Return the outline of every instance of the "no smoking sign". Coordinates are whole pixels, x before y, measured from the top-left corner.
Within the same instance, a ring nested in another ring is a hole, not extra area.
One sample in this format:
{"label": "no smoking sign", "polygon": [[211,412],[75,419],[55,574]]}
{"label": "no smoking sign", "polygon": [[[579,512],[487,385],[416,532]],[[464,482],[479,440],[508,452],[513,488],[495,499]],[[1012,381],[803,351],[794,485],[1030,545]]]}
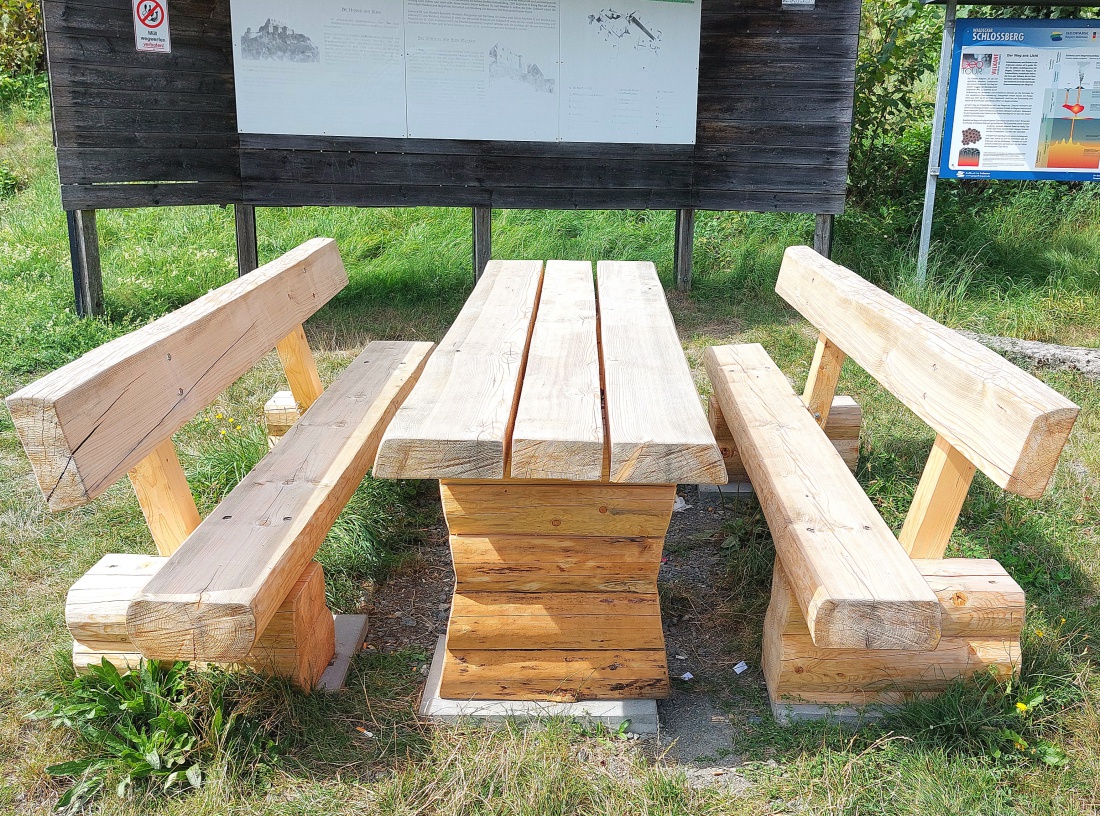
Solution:
{"label": "no smoking sign", "polygon": [[171,48],[167,4],[167,0],[133,0],[133,9],[136,49],[140,51],[162,53],[171,53]]}

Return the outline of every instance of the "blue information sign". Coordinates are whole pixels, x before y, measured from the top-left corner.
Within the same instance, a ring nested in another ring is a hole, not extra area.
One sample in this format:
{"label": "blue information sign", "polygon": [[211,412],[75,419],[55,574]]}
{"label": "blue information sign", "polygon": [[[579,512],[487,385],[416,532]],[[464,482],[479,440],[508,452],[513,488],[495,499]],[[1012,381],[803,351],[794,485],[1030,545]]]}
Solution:
{"label": "blue information sign", "polygon": [[964,179],[1038,179],[1100,181],[1100,20],[959,19],[956,24],[940,177]]}

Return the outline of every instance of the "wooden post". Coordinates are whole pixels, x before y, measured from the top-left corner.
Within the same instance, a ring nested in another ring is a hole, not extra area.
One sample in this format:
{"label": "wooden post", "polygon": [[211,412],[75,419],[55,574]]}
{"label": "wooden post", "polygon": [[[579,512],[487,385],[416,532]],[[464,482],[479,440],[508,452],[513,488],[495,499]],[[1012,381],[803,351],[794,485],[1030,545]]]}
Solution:
{"label": "wooden post", "polygon": [[943,557],[975,473],[976,467],[942,436],[937,436],[898,539],[911,557],[939,559]]}
{"label": "wooden post", "polygon": [[831,258],[831,254],[833,238],[833,227],[834,215],[830,214],[817,214],[816,218],[814,238],[814,250],[820,254],[827,258]]}
{"label": "wooden post", "polygon": [[491,207],[472,207],[473,236],[473,257],[474,279],[475,284],[479,281],[487,263],[491,258]]}
{"label": "wooden post", "polygon": [[305,412],[323,394],[323,389],[312,353],[302,326],[299,326],[277,343],[276,349],[282,363],[292,393],[301,411]]}
{"label": "wooden post", "polygon": [[162,442],[129,472],[129,476],[158,552],[162,556],[168,556],[175,552],[183,542],[199,525],[200,517],[171,437]]}
{"label": "wooden post", "polygon": [[73,276],[76,312],[81,318],[103,314],[103,292],[95,209],[66,211]]}
{"label": "wooden post", "polygon": [[680,291],[690,291],[692,278],[694,222],[695,208],[683,208],[677,210],[675,234],[674,261],[676,288]]}
{"label": "wooden post", "polygon": [[234,208],[238,269],[238,275],[241,276],[254,270],[259,266],[258,255],[255,207],[251,205],[237,204]]}
{"label": "wooden post", "polygon": [[836,389],[846,355],[822,333],[817,344],[803,395],[803,401],[820,426],[824,428],[828,420]]}

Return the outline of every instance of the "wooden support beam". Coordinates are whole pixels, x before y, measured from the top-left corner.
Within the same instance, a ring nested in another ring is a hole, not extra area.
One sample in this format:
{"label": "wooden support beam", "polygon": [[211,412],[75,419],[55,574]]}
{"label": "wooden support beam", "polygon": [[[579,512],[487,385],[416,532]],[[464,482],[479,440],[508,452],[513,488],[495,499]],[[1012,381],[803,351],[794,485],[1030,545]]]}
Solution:
{"label": "wooden support beam", "polygon": [[695,212],[694,208],[684,208],[676,211],[676,219],[674,253],[674,261],[676,288],[680,291],[685,292],[691,289],[693,266],[693,247]]}
{"label": "wooden support beam", "polygon": [[161,556],[168,556],[175,552],[186,538],[198,527],[201,519],[181,465],[172,439],[168,438],[155,447],[152,452],[137,464],[128,474],[158,552]]}
{"label": "wooden support beam", "polygon": [[824,428],[827,424],[837,385],[846,355],[822,333],[818,340],[803,396],[803,401],[820,427]]}
{"label": "wooden support beam", "polygon": [[81,317],[97,316],[104,313],[102,276],[100,261],[96,214],[94,209],[88,210],[72,210],[66,212],[74,288],[76,313]]}
{"label": "wooden support beam", "polygon": [[317,370],[316,363],[306,337],[303,326],[299,325],[281,340],[277,344],[276,348],[281,361],[292,393],[303,413],[323,394],[323,387]]}
{"label": "wooden support beam", "polygon": [[234,213],[238,268],[238,275],[243,276],[259,267],[255,209],[253,205],[235,204]]}
{"label": "wooden support beam", "polygon": [[473,260],[474,280],[475,284],[479,281],[487,263],[491,260],[492,253],[491,242],[492,222],[491,207],[475,206],[472,210],[473,238]]}
{"label": "wooden support beam", "polygon": [[831,254],[833,239],[834,214],[817,214],[815,222],[814,245],[814,250],[826,258],[830,258]]}
{"label": "wooden support beam", "polygon": [[127,626],[131,640],[142,653],[152,658],[228,662],[240,661],[248,654],[371,466],[382,432],[413,385],[432,347],[429,343],[374,341],[355,359],[312,408],[221,502],[128,607]]}
{"label": "wooden support beam", "polygon": [[975,466],[942,436],[937,436],[899,537],[900,543],[913,558],[942,558],[957,520],[976,470]]}

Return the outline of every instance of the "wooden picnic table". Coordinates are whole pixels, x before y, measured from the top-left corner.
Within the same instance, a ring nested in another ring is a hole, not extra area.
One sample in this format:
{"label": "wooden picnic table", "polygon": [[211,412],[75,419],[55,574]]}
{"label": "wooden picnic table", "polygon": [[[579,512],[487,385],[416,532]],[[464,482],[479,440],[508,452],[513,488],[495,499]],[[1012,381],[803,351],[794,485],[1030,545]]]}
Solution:
{"label": "wooden picnic table", "polygon": [[705,416],[654,266],[645,262],[598,262],[595,287],[589,262],[492,261],[382,438],[374,469],[376,477],[439,479],[456,577],[440,694],[447,699],[555,700],[656,698],[668,695],[669,683],[656,581],[678,483],[726,483],[723,458]]}

